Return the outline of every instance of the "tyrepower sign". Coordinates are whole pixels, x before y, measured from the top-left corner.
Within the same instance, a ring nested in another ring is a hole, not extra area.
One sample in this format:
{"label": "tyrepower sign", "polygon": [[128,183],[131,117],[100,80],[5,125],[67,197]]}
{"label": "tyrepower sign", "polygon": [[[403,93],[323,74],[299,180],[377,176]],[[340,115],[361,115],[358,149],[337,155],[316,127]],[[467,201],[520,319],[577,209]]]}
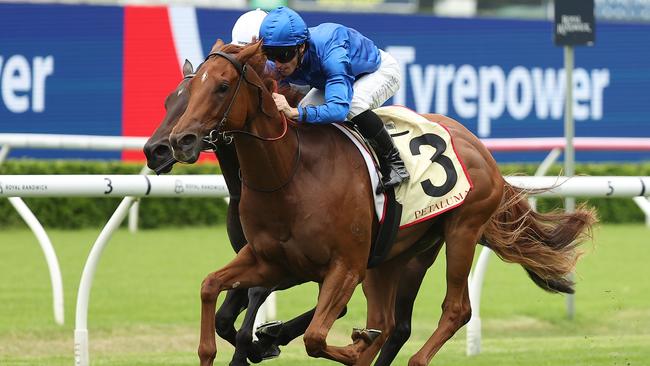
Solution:
{"label": "tyrepower sign", "polygon": [[[165,116],[164,100],[183,78],[181,68],[186,58],[197,66],[210,51],[217,37],[229,42],[232,26],[243,11],[172,6],[91,6],[0,3],[0,133],[32,133],[149,136]],[[396,58],[401,70],[401,88],[388,104],[400,104],[422,113],[439,113],[451,116],[482,138],[562,137],[566,73],[562,66],[562,50],[549,41],[549,30],[553,23],[548,21],[475,18],[442,18],[420,15],[314,12],[300,12],[308,25],[336,22],[354,27]],[[579,47],[574,51],[580,63],[573,72],[576,137],[650,137],[650,47],[638,47],[649,42],[650,24],[599,22],[598,47]],[[12,149],[10,157],[132,159],[143,159],[133,152]],[[648,152],[579,152],[578,161],[648,161]],[[547,152],[501,153],[497,161],[542,160]],[[567,19],[563,30],[584,29],[585,17]]]}
{"label": "tyrepower sign", "polygon": [[594,5],[594,0],[561,0],[555,2],[555,22],[554,41],[557,46],[593,45],[595,34]]}

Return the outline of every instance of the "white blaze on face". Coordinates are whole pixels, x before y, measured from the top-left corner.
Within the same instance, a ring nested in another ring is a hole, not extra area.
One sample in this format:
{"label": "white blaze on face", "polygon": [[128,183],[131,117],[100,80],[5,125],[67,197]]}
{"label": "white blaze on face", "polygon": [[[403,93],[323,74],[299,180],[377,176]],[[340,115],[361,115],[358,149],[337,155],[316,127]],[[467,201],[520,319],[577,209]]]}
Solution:
{"label": "white blaze on face", "polygon": [[202,82],[205,82],[206,78],[207,80],[208,74],[207,76],[207,71],[203,73],[201,79]]}

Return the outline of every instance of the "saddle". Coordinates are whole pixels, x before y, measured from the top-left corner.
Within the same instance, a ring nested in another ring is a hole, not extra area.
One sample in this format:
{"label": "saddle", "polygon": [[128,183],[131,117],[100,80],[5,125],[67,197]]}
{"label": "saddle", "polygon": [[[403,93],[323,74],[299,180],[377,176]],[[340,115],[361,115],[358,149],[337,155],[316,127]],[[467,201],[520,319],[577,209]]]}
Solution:
{"label": "saddle", "polygon": [[[372,268],[382,262],[390,251],[398,230],[433,218],[462,204],[473,185],[460,157],[456,154],[451,135],[444,125],[428,119],[409,109],[397,106],[388,106],[375,109],[374,112],[381,118],[390,134],[411,177],[409,180],[381,194],[375,194],[375,207],[380,226],[376,239],[372,245],[367,268]],[[379,164],[371,146],[354,127],[348,124],[333,124],[351,139],[364,157],[375,192],[379,183]]]}

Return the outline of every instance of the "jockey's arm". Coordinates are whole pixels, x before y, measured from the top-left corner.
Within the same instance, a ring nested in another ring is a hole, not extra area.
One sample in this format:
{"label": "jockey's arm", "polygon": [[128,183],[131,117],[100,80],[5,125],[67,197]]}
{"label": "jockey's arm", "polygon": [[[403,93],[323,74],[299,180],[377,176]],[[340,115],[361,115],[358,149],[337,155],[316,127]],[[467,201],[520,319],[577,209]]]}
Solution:
{"label": "jockey's arm", "polygon": [[322,63],[323,69],[327,78],[325,85],[325,104],[317,106],[309,106],[298,108],[299,115],[297,121],[313,123],[330,123],[344,121],[348,115],[353,94],[353,89],[354,77],[352,76],[351,63],[347,51],[342,44],[330,49]]}

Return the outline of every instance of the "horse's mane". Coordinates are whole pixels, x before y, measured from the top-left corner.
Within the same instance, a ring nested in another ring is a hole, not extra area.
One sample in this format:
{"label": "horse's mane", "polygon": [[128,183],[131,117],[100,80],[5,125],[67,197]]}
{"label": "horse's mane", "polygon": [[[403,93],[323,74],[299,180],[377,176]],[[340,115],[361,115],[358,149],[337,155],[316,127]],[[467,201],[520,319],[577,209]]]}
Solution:
{"label": "horse's mane", "polygon": [[[267,59],[261,51],[257,51],[246,63],[255,70],[255,71],[263,80],[267,77],[265,68]],[[245,46],[241,46],[234,44],[226,44],[219,50],[222,52],[235,55],[239,54],[243,50],[247,47],[255,46],[255,44]]]}

